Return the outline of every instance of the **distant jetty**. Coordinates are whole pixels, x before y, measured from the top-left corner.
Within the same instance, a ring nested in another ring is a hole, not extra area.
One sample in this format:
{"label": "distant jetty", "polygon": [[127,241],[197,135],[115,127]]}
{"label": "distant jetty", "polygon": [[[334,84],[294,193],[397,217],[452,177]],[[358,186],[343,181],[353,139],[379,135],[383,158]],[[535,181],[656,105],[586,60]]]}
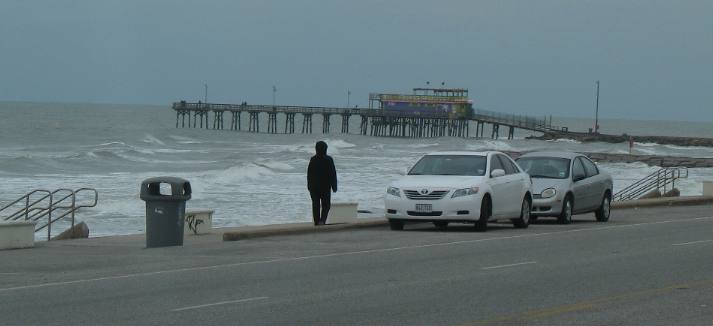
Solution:
{"label": "distant jetty", "polygon": [[531,136],[526,138],[531,139],[545,140],[568,139],[584,142],[596,142],[619,143],[625,143],[631,140],[641,143],[653,143],[669,145],[688,146],[713,147],[713,138],[691,137],[656,136],[637,136],[624,134],[620,135],[612,135],[596,133],[563,132],[555,131],[544,132],[542,136]]}
{"label": "distant jetty", "polygon": [[[713,158],[701,158],[677,156],[647,155],[637,155],[600,152],[580,152],[598,163],[629,163],[640,162],[650,166],[667,167],[707,168],[713,168]],[[526,153],[527,152],[504,151],[513,158],[517,158]]]}

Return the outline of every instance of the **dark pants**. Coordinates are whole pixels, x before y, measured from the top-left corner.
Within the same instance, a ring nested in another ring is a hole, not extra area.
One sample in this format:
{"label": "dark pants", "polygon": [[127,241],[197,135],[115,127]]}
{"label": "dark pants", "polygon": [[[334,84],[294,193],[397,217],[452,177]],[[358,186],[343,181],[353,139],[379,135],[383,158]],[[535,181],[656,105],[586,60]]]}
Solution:
{"label": "dark pants", "polygon": [[[315,225],[321,224],[325,224],[327,219],[328,213],[330,209],[331,205],[331,194],[330,190],[325,192],[310,192],[312,203],[313,221]],[[321,215],[320,212],[320,207],[321,209]],[[321,207],[319,206],[321,202]]]}

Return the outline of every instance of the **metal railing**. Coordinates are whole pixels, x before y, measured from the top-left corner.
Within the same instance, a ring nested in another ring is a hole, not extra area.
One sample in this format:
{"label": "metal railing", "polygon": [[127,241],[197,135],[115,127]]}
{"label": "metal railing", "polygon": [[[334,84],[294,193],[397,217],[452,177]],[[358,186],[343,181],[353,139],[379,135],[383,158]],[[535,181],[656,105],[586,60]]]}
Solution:
{"label": "metal railing", "polygon": [[613,201],[624,201],[637,199],[657,189],[662,195],[675,188],[675,183],[677,179],[686,178],[688,177],[688,169],[684,167],[676,167],[672,168],[662,168],[628,186],[613,195]]}
{"label": "metal railing", "polygon": [[[76,190],[61,188],[53,191],[42,189],[36,189],[26,194],[14,201],[0,208],[0,218],[5,221],[12,221],[23,220],[36,222],[35,233],[47,228],[47,240],[51,239],[52,224],[63,219],[69,215],[72,229],[75,225],[75,212],[81,208],[96,207],[98,200],[98,193],[96,189],[90,188],[80,188]],[[90,193],[93,199],[89,203],[77,205],[77,195],[86,192]],[[24,201],[24,206],[12,212],[12,208]],[[6,216],[2,217],[2,212],[11,212]],[[46,222],[43,221],[46,216]]]}
{"label": "metal railing", "polygon": [[497,123],[516,127],[524,129],[534,130],[543,132],[557,130],[555,131],[566,130],[561,127],[554,126],[546,119],[541,119],[530,116],[510,114],[480,109],[474,109],[474,114],[473,118],[477,120],[481,120],[486,122]]}

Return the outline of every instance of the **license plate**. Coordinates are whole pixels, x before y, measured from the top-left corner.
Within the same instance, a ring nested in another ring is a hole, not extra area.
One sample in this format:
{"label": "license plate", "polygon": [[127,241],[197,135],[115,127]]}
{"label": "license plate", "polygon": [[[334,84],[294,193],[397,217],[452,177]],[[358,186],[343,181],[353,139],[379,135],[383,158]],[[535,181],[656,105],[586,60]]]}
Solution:
{"label": "license plate", "polygon": [[418,212],[431,212],[432,210],[432,204],[416,204],[415,206],[415,210]]}

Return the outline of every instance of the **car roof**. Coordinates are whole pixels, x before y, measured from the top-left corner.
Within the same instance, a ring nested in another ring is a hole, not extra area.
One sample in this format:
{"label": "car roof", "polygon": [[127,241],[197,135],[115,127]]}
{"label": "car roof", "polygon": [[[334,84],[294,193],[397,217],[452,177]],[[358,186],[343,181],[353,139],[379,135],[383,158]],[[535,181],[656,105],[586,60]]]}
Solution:
{"label": "car roof", "polygon": [[443,151],[439,152],[432,152],[425,155],[460,155],[481,156],[486,156],[490,153],[499,153],[501,152],[487,151],[482,151],[478,152],[474,151]]}
{"label": "car roof", "polygon": [[539,151],[535,152],[532,152],[524,154],[519,158],[532,157],[551,157],[558,158],[573,159],[577,157],[583,155],[578,153],[565,151]]}

